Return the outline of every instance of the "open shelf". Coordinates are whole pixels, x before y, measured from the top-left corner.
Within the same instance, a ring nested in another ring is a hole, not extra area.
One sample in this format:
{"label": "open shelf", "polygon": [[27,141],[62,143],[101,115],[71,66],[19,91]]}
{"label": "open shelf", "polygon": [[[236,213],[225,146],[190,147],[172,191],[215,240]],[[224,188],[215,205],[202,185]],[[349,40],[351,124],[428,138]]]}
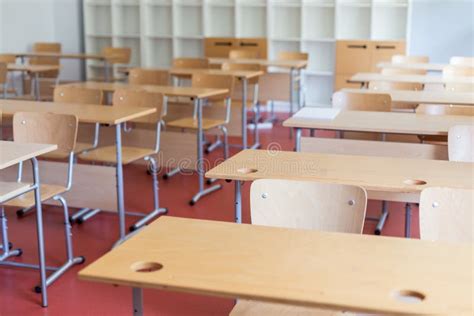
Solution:
{"label": "open shelf", "polygon": [[329,73],[333,71],[335,66],[335,42],[310,42],[304,41],[302,45],[302,50],[310,54],[311,58],[310,58],[308,67],[308,71],[319,72],[324,72]]}
{"label": "open shelf", "polygon": [[171,5],[166,5],[166,3],[149,3],[145,11],[145,20],[144,27],[146,36],[166,36],[173,37],[173,28],[172,26],[173,22],[172,9]]}
{"label": "open shelf", "polygon": [[174,24],[175,30],[175,36],[187,36],[194,37],[203,35],[202,7],[200,3],[194,2],[181,2],[175,6],[175,13],[174,20],[177,22]]}
{"label": "open shelf", "polygon": [[151,67],[166,68],[171,66],[171,62],[173,58],[173,48],[172,39],[160,38],[148,38],[145,42],[145,49],[146,51],[144,63],[146,67]]}
{"label": "open shelf", "polygon": [[249,5],[246,3],[238,6],[237,23],[238,29],[237,31],[238,37],[267,37],[267,20],[266,7],[261,5]]}
{"label": "open shelf", "polygon": [[335,8],[334,4],[326,6],[317,6],[313,4],[303,10],[302,15],[302,38],[335,38]]}
{"label": "open shelf", "polygon": [[209,4],[206,8],[207,14],[207,18],[206,37],[228,37],[235,36],[235,6],[229,2],[223,1],[219,5],[213,2]]}
{"label": "open shelf", "polygon": [[270,36],[273,38],[301,38],[301,8],[290,2],[285,5],[281,5],[273,6],[270,10],[270,28],[271,32]]}
{"label": "open shelf", "polygon": [[371,37],[371,7],[361,4],[352,6],[349,1],[348,4],[343,5],[341,4],[337,9],[337,30],[336,39],[367,39]]}
{"label": "open shelf", "polygon": [[113,26],[114,34],[124,36],[140,36],[140,9],[138,5],[133,5],[129,3],[126,6],[125,3],[121,3],[121,5],[116,5],[114,13],[115,13]]}
{"label": "open shelf", "polygon": [[406,36],[407,28],[406,30],[407,22],[407,11],[405,7],[395,6],[396,7],[384,6],[377,6],[373,8],[372,21],[372,38],[379,40],[393,40],[404,39]]}

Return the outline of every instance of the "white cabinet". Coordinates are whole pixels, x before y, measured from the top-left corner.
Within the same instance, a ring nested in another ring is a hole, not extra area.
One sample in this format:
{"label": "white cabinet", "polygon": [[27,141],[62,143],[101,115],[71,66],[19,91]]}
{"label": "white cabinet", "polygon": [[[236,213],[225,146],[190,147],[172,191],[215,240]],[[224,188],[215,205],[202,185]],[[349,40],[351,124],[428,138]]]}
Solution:
{"label": "white cabinet", "polygon": [[[406,40],[409,0],[84,0],[84,18],[86,51],[90,53],[98,53],[105,45],[130,46],[133,51],[132,64],[150,67],[170,67],[172,58],[181,57],[203,57],[203,38],[209,37],[268,38],[269,58],[276,58],[280,50],[307,51],[310,55],[309,67],[305,73],[307,103],[329,103],[333,87],[335,68],[335,52],[336,40]],[[89,73],[93,73],[97,66],[94,62],[89,62]]]}

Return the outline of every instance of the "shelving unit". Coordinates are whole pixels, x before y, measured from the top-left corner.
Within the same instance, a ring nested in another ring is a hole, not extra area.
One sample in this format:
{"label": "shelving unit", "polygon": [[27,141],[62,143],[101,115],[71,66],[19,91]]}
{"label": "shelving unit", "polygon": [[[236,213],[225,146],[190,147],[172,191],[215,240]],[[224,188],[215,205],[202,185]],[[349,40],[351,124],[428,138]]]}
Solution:
{"label": "shelving unit", "polygon": [[[329,104],[334,84],[336,40],[364,39],[379,40],[402,40],[406,39],[410,0],[84,0],[84,16],[86,50],[90,53],[98,53],[106,45],[127,46],[132,48],[132,65],[151,67],[169,67],[173,58],[182,57],[203,57],[203,38],[208,37],[268,37],[269,58],[276,58],[279,51],[304,51],[310,53],[310,62],[305,74],[307,104]],[[94,76],[96,67],[89,61],[89,75]]]}

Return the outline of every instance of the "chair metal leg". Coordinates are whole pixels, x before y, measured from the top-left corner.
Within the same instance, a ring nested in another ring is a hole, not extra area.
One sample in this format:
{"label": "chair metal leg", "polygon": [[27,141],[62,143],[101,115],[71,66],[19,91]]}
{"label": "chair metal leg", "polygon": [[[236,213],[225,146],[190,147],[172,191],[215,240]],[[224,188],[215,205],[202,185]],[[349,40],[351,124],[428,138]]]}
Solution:
{"label": "chair metal leg", "polygon": [[387,201],[382,201],[382,212],[377,224],[374,232],[376,236],[377,235],[380,235],[383,228],[388,217],[389,213],[387,205]]}
{"label": "chair metal leg", "polygon": [[218,135],[215,142],[211,144],[207,147],[205,151],[207,155],[213,151],[218,148],[222,146],[223,144],[222,140],[221,140],[219,135]]}
{"label": "chair metal leg", "polygon": [[3,261],[11,257],[18,256],[22,255],[22,250],[20,249],[11,250],[11,243],[9,242],[8,235],[7,219],[3,207],[0,207],[0,221],[1,227],[2,243],[1,247],[3,251],[3,252],[0,256],[0,261]]}
{"label": "chair metal leg", "polygon": [[163,175],[163,179],[166,180],[172,177],[180,172],[182,170],[178,167],[176,168],[171,170]]}
{"label": "chair metal leg", "polygon": [[76,219],[76,223],[81,224],[90,219],[102,211],[101,209],[94,209],[90,211],[85,213],[85,214],[81,216]]}
{"label": "chair metal leg", "polygon": [[31,213],[31,212],[34,208],[34,206],[29,207],[24,209],[17,210],[16,214],[17,214],[18,217],[22,217]]}
{"label": "chair metal leg", "polygon": [[82,209],[81,209],[72,215],[70,216],[69,220],[72,224],[73,223],[79,218],[83,215],[84,215],[90,211],[92,210],[89,208],[84,208]]}

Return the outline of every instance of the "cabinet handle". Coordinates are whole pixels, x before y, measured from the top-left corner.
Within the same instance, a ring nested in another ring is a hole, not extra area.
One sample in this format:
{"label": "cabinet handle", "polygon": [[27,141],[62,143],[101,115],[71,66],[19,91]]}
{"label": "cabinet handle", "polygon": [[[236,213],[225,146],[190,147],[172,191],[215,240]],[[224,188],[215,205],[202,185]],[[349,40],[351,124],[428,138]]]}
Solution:
{"label": "cabinet handle", "polygon": [[348,45],[347,48],[363,49],[366,49],[367,47],[367,45]]}
{"label": "cabinet handle", "polygon": [[245,47],[243,46],[250,47],[256,47],[259,45],[256,43],[248,43],[242,42],[241,41],[240,46]]}
{"label": "cabinet handle", "polygon": [[391,45],[376,45],[376,49],[395,49],[396,47],[397,46]]}
{"label": "cabinet handle", "polygon": [[232,46],[232,42],[217,42],[216,41],[215,46]]}

